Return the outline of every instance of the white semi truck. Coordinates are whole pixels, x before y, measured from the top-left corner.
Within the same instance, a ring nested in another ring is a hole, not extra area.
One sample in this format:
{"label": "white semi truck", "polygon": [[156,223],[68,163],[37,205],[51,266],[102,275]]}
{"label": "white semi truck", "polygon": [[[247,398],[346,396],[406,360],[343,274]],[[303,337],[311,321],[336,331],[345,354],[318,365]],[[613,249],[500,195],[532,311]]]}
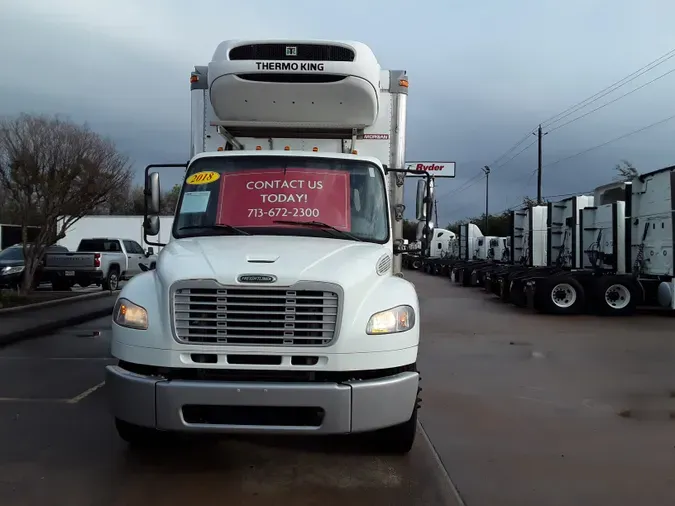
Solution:
{"label": "white semi truck", "polygon": [[[370,48],[359,42],[258,40],[221,42],[208,66],[197,66],[191,76],[192,114],[192,158],[185,167],[185,177],[169,241],[160,252],[155,268],[130,280],[122,289],[114,309],[111,351],[118,363],[107,368],[106,384],[119,435],[129,443],[143,443],[165,432],[323,434],[370,433],[378,448],[386,452],[408,453],[415,439],[420,377],[416,366],[420,336],[419,302],[413,285],[401,277],[404,164],[408,79],[404,71],[382,70]],[[146,168],[146,236],[158,235],[159,173]],[[427,217],[431,215],[432,183],[420,206]]]}

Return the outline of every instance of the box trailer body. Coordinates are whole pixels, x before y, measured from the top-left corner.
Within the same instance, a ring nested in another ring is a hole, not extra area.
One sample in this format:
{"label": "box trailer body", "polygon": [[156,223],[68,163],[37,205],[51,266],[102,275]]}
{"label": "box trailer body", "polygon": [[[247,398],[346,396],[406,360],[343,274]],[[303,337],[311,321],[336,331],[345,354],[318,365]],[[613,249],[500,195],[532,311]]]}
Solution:
{"label": "box trailer body", "polygon": [[[371,50],[359,42],[288,40],[223,41],[207,66],[196,66],[191,76],[192,116],[191,153],[169,242],[159,255],[155,270],[133,278],[122,290],[115,309],[111,350],[119,365],[107,367],[107,382],[119,435],[130,442],[138,442],[159,430],[220,433],[335,434],[369,432],[388,450],[405,453],[413,446],[420,386],[416,363],[420,332],[418,299],[413,285],[401,277],[396,241],[402,241],[404,173],[394,171],[404,165],[408,81],[405,72],[383,70]],[[144,229],[150,237],[162,228],[153,213],[158,209],[159,176],[148,168],[146,181],[151,210]],[[323,191],[310,201],[309,190]],[[124,313],[138,317],[127,323]]]}

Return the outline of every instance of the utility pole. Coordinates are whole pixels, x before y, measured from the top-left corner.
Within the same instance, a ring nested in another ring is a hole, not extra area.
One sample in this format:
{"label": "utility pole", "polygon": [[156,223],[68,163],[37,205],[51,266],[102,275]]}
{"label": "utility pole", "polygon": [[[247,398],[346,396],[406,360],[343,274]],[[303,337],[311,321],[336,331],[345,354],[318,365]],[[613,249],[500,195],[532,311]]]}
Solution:
{"label": "utility pole", "polygon": [[542,142],[543,136],[548,134],[548,132],[544,133],[542,132],[542,128],[540,124],[535,135],[537,135],[538,141],[538,165],[537,172],[538,176],[537,181],[538,181],[537,188],[537,200],[538,206],[542,204],[542,154]]}
{"label": "utility pole", "polygon": [[484,235],[488,236],[489,220],[489,179],[490,169],[487,165],[482,168],[486,176],[485,202],[485,228]]}

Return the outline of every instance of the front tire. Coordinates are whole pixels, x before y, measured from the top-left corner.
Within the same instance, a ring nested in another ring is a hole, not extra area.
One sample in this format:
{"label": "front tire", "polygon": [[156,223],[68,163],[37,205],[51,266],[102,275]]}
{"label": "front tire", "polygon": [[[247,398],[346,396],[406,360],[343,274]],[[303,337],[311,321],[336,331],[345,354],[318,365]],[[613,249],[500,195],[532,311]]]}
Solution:
{"label": "front tire", "polygon": [[150,446],[158,440],[159,432],[155,429],[138,426],[122,420],[115,418],[115,427],[120,438],[124,440],[128,444],[133,447]]}
{"label": "front tire", "polygon": [[373,442],[378,453],[394,455],[405,455],[409,453],[413,447],[417,431],[417,415],[418,409],[416,405],[409,420],[400,424],[377,431],[372,434]]}

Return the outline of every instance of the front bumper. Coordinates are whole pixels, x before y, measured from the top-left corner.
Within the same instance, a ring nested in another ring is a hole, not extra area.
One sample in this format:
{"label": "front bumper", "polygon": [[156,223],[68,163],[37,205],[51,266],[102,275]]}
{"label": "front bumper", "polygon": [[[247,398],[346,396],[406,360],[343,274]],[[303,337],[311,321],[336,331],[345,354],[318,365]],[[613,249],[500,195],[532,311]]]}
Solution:
{"label": "front bumper", "polygon": [[373,380],[349,381],[339,383],[263,382],[232,382],[200,380],[168,380],[134,373],[117,366],[106,366],[106,387],[114,416],[129,423],[161,430],[213,433],[240,433],[339,434],[371,431],[395,425],[409,420],[417,400],[419,377],[418,372],[405,372]]}

